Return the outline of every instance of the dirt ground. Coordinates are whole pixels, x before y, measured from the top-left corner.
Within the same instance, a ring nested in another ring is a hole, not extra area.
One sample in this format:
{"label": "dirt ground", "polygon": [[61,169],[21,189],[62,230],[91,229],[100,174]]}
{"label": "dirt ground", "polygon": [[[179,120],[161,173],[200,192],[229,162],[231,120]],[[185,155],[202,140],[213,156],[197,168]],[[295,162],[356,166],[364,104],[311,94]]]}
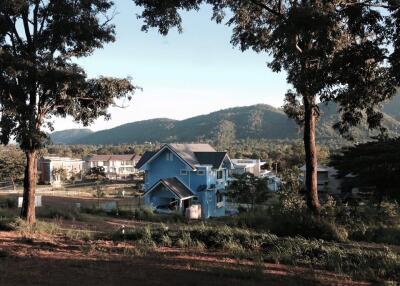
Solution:
{"label": "dirt ground", "polygon": [[[124,242],[100,241],[83,241],[70,239],[63,237],[36,236],[27,238],[16,232],[0,232],[0,285],[133,285],[280,285],[368,285],[368,283],[356,282],[346,277],[328,272],[275,264],[254,264],[248,261],[234,259],[227,257],[221,252],[216,252],[169,248],[143,248]],[[103,222],[113,227],[122,221],[111,221]]]}
{"label": "dirt ground", "polygon": [[[259,263],[255,264],[249,261],[233,259],[222,252],[217,252],[160,247],[156,248],[141,247],[127,242],[99,241],[87,241],[74,239],[61,236],[36,235],[27,237],[22,233],[14,231],[10,232],[0,232],[0,286],[15,285],[98,285],[188,285],[192,286],[203,285],[306,285],[369,285],[365,282],[356,282],[347,277],[329,272],[277,264]],[[111,232],[124,226],[131,227],[150,223],[145,222],[125,220],[115,218],[86,215],[84,221],[56,220],[63,230],[71,229],[98,232]],[[86,198],[44,197],[43,201],[45,205],[60,207],[73,204],[77,202],[89,205],[94,202],[94,198]]]}

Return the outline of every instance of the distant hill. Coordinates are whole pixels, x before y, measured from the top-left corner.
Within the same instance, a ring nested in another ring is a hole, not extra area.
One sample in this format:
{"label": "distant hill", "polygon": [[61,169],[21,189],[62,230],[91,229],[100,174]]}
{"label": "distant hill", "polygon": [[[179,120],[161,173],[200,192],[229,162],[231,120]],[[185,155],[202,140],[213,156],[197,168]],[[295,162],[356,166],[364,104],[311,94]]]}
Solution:
{"label": "distant hill", "polygon": [[57,131],[50,134],[50,137],[51,141],[55,144],[72,144],[81,138],[89,135],[93,133],[93,131],[89,129],[85,128],[86,129],[69,129],[61,131]]}
{"label": "distant hill", "polygon": [[[57,133],[57,143],[72,144],[113,144],[155,142],[191,142],[211,140],[216,140],[220,142],[249,138],[254,139],[297,139],[302,137],[301,131],[294,121],[288,118],[282,110],[265,104],[251,106],[231,108],[218,111],[205,115],[198,116],[179,121],[165,118],[147,120],[125,124],[111,129],[91,133],[86,129],[87,135],[80,134],[75,130],[67,130],[53,133],[52,138]],[[339,118],[335,104],[320,104],[321,116],[317,126],[317,135],[319,139],[337,139],[340,135],[331,127]],[[395,115],[396,109],[392,113],[384,115],[384,125],[388,127],[390,133],[400,135],[400,122],[390,115]],[[367,129],[365,124],[353,130],[357,138],[365,138],[375,134]],[[384,107],[392,110],[389,103]],[[396,98],[393,104],[397,104]],[[62,142],[62,138],[67,139]]]}

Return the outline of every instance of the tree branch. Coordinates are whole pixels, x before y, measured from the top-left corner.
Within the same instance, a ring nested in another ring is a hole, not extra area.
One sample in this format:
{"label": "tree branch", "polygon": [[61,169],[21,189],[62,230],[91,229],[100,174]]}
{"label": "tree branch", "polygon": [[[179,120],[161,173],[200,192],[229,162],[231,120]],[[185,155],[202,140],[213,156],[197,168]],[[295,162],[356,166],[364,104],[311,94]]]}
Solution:
{"label": "tree branch", "polygon": [[280,6],[278,11],[277,11],[265,4],[257,0],[251,0],[249,1],[263,9],[267,10],[270,13],[278,17],[283,17],[283,14],[281,10],[281,8]]}

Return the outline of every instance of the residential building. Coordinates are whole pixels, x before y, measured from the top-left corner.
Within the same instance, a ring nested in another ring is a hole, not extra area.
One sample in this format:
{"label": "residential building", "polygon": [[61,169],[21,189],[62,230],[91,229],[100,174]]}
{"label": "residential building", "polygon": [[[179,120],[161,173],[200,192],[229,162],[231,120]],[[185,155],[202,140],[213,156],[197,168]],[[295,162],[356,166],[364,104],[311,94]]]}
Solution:
{"label": "residential building", "polygon": [[250,173],[257,177],[265,177],[268,173],[269,171],[261,169],[262,166],[266,164],[266,162],[262,162],[261,160],[257,159],[231,159],[232,162],[234,166],[234,168],[231,172],[232,174],[239,175],[246,173]]}
{"label": "residential building", "polygon": [[123,154],[121,155],[90,155],[85,158],[85,172],[94,167],[103,167],[107,178],[116,180],[123,179],[121,180],[132,178],[132,176],[139,171],[134,167],[140,159],[140,156],[133,154]]}
{"label": "residential building", "polygon": [[208,144],[165,144],[157,152],[146,152],[136,166],[139,170],[144,171],[145,176],[144,187],[144,200],[145,204],[159,211],[166,210],[172,210],[180,212],[184,214],[187,208],[194,204],[201,206],[201,213],[203,218],[225,216],[225,191],[229,177],[229,171],[234,167],[226,152],[218,152]]}
{"label": "residential building", "polygon": [[72,179],[76,181],[82,180],[83,165],[83,161],[80,159],[71,158],[67,157],[61,157],[53,155],[39,157],[38,164],[38,178],[40,183],[56,185],[61,185],[63,179],[69,180]]}
{"label": "residential building", "polygon": [[[335,195],[341,193],[341,180],[337,178],[338,171],[335,169],[331,167],[319,165],[317,167],[317,174],[318,192]],[[303,178],[305,178],[305,175],[306,167],[304,164],[300,169],[300,171],[304,174]]]}

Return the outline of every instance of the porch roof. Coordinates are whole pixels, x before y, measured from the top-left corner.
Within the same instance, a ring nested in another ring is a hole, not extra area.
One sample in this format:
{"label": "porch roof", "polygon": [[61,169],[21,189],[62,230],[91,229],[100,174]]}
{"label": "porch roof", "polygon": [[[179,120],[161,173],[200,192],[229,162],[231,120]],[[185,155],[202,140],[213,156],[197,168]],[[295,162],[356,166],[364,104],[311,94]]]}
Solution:
{"label": "porch roof", "polygon": [[162,179],[160,180],[151,187],[144,195],[148,194],[154,190],[160,185],[162,184],[163,185],[173,193],[180,199],[190,198],[191,197],[195,196],[195,194],[187,187],[175,177],[174,178],[170,178]]}

